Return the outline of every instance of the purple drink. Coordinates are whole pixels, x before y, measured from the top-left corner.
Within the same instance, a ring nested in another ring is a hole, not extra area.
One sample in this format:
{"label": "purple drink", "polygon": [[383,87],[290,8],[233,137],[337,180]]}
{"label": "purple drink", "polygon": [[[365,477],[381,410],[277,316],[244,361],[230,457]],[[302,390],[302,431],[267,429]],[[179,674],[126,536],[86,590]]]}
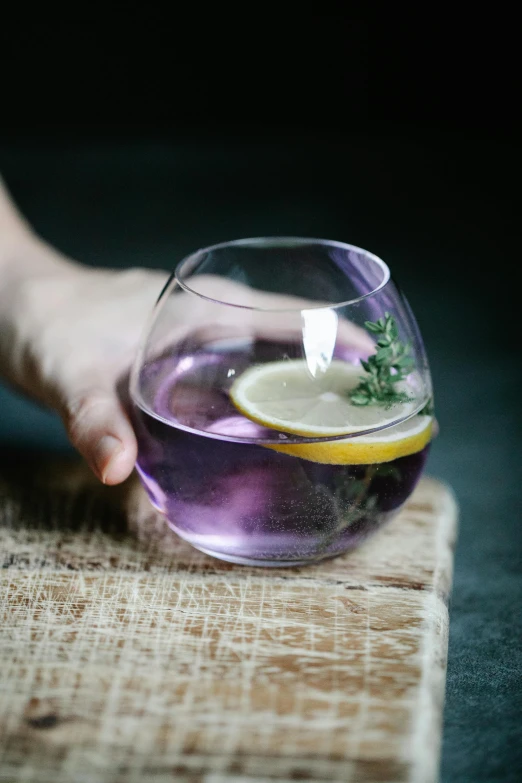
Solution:
{"label": "purple drink", "polygon": [[[154,506],[163,513],[172,529],[198,549],[228,561],[258,565],[297,565],[332,556],[351,548],[390,519],[410,495],[424,467],[429,446],[414,454],[376,465],[339,465],[323,464],[283,454],[269,447],[276,442],[299,443],[300,438],[269,430],[244,417],[231,403],[228,392],[235,377],[251,365],[281,357],[281,346],[262,340],[249,344],[217,343],[193,354],[167,355],[147,364],[142,371],[140,382],[142,403],[134,405],[134,421],[139,443],[138,471]],[[294,356],[287,352],[289,359],[301,356],[297,345]]]}

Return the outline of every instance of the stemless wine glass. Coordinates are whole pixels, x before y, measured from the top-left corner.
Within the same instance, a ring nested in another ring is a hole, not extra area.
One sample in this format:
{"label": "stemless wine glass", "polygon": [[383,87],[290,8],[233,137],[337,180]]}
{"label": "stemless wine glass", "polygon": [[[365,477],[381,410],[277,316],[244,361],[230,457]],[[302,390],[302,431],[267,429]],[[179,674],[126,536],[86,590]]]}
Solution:
{"label": "stemless wine glass", "polygon": [[419,331],[409,306],[390,278],[386,263],[365,250],[341,242],[300,238],[255,238],[224,243],[197,251],[179,264],[160,296],[152,314],[131,375],[133,418],[138,440],[137,470],[152,502],[176,533],[206,554],[237,563],[268,566],[301,565],[339,554],[357,545],[396,513],[413,491],[425,464],[432,430],[432,393],[428,364]]}

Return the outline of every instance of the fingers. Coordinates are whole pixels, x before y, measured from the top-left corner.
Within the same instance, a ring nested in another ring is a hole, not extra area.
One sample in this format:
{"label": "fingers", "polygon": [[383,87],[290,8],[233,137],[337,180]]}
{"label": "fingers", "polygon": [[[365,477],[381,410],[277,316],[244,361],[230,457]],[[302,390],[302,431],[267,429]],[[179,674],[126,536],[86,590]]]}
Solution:
{"label": "fingers", "polygon": [[103,483],[111,485],[119,484],[129,476],[135,464],[137,452],[136,438],[129,420],[113,390],[93,387],[75,394],[70,394],[64,405],[64,422],[71,442],[85,459],[95,474]]}
{"label": "fingers", "polygon": [[363,358],[372,353],[376,350],[375,343],[371,336],[361,327],[340,316],[338,323],[338,338],[340,346],[347,348],[352,348],[360,352]]}

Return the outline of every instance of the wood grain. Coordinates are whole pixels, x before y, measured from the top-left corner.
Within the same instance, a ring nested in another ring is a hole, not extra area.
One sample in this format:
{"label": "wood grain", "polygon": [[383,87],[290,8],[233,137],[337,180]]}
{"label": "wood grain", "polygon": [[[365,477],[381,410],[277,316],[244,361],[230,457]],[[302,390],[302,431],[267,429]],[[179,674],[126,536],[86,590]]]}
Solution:
{"label": "wood grain", "polygon": [[173,535],[151,508],[134,480],[117,492],[96,486],[81,466],[67,463],[44,467],[37,463],[25,466],[25,480],[15,469],[0,469],[0,554],[3,564],[0,603],[0,780],[68,783],[72,781],[216,783],[250,781],[430,782],[437,779],[446,661],[449,594],[457,513],[452,492],[434,480],[424,479],[400,516],[356,552],[307,568],[262,570],[222,563],[197,552]]}

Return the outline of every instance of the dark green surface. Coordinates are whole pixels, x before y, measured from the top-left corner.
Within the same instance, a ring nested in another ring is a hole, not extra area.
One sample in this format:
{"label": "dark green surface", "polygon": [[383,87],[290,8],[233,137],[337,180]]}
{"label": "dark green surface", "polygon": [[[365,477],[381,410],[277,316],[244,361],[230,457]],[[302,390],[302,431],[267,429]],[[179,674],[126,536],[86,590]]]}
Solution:
{"label": "dark green surface", "polygon": [[[521,503],[520,354],[515,344],[517,305],[516,273],[519,255],[512,172],[520,168],[520,152],[490,142],[430,138],[426,140],[386,139],[276,143],[113,146],[34,149],[13,147],[0,149],[0,169],[34,225],[63,251],[93,265],[172,267],[187,252],[210,243],[247,236],[285,234],[329,237],[364,246],[385,258],[407,295],[420,324],[431,360],[441,432],[431,452],[429,471],[454,486],[462,511],[452,602],[442,775],[443,782],[516,781],[522,779],[521,712]],[[0,443],[65,449],[64,433],[56,420],[0,388]]]}

